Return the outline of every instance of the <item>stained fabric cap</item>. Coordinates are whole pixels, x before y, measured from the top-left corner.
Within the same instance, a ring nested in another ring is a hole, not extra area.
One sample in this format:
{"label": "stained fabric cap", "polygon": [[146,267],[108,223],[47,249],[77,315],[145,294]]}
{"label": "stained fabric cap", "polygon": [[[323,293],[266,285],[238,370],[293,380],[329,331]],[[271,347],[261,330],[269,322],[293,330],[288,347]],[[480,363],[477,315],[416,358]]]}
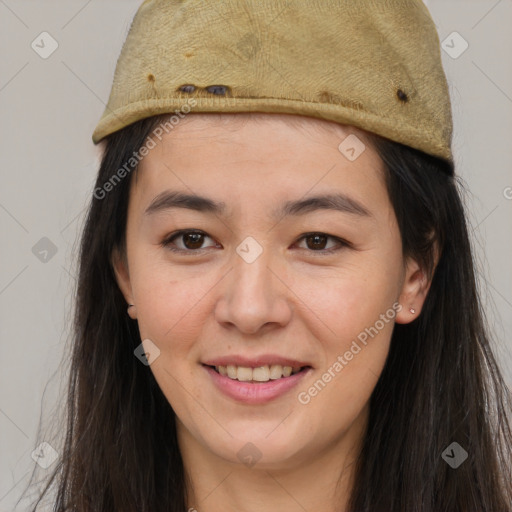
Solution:
{"label": "stained fabric cap", "polygon": [[258,112],[299,114],[352,125],[437,156],[451,160],[452,115],[447,80],[442,66],[439,39],[434,22],[422,0],[146,0],[137,11],[118,60],[108,104],[93,134],[93,143],[139,120],[158,114],[178,112]]}

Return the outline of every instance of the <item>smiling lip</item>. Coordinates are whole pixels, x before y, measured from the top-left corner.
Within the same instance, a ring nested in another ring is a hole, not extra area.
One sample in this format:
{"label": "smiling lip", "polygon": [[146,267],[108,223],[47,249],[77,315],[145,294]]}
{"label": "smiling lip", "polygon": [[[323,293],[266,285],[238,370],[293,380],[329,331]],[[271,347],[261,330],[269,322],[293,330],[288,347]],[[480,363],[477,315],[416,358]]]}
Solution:
{"label": "smiling lip", "polygon": [[[313,370],[312,365],[305,362],[270,354],[265,354],[257,357],[251,358],[238,355],[225,356],[204,361],[202,365],[209,375],[215,385],[222,393],[239,402],[252,405],[263,404],[277,398],[293,388],[308,374]],[[215,368],[221,366],[230,366],[255,368],[267,365],[278,365],[302,369],[298,373],[294,373],[289,376],[263,382],[243,381],[232,379],[217,372]]]}
{"label": "smiling lip", "polygon": [[296,368],[301,367],[300,371],[289,376],[263,382],[249,381],[240,381],[220,374],[214,367],[217,366],[227,366],[228,362],[241,361],[244,363],[236,365],[251,367],[263,366],[268,363],[260,362],[269,360],[258,358],[255,364],[255,360],[249,361],[245,359],[230,357],[228,361],[228,358],[217,359],[209,362],[216,364],[209,365],[203,364],[202,366],[209,375],[212,380],[215,387],[225,395],[237,401],[250,405],[254,405],[263,404],[283,395],[294,387],[308,374],[312,371],[312,367],[308,365],[304,365],[298,362],[280,358],[273,358],[272,361],[280,361],[283,366],[292,366]]}
{"label": "smiling lip", "polygon": [[203,367],[208,373],[213,381],[214,385],[224,394],[237,401],[253,405],[262,404],[274,399],[290,390],[298,384],[312,369],[310,366],[297,373],[279,379],[266,382],[243,382],[229,378],[220,374],[213,368],[209,366],[203,365]]}
{"label": "smiling lip", "polygon": [[209,366],[229,366],[227,365],[240,366],[254,368],[267,365],[274,365],[289,366],[296,368],[308,366],[313,366],[308,363],[279,356],[270,354],[266,354],[253,358],[249,358],[238,355],[225,356],[204,361],[203,364]]}

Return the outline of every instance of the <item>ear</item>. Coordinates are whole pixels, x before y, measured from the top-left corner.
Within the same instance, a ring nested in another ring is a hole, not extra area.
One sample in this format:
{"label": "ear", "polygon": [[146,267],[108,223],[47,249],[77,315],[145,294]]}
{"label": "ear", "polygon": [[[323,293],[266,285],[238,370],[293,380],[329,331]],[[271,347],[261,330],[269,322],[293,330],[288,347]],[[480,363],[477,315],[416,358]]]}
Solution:
{"label": "ear", "polygon": [[402,308],[397,314],[395,319],[396,323],[403,324],[409,323],[416,319],[420,314],[427,296],[431,283],[431,278],[429,279],[427,275],[426,270],[421,267],[416,260],[409,258],[406,262],[406,267],[404,281],[399,299]]}
{"label": "ear", "polygon": [[130,307],[135,305],[131,287],[128,265],[126,258],[123,254],[122,255],[116,247],[112,253],[111,260],[117,283],[127,303],[128,307],[127,311],[130,318],[135,319],[137,318],[136,307]]}

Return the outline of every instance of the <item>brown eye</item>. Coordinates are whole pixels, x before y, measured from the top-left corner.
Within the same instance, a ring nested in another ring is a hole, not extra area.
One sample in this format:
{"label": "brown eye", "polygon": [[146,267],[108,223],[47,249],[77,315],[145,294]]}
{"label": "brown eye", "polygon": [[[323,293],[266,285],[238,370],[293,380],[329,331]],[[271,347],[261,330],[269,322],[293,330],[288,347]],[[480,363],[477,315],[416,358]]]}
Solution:
{"label": "brown eye", "polygon": [[187,249],[196,249],[200,248],[204,240],[204,235],[201,233],[188,233],[183,235],[182,234],[184,244]]}
{"label": "brown eye", "polygon": [[313,234],[315,235],[310,235],[305,238],[307,243],[308,248],[315,250],[320,250],[325,249],[325,247],[327,243],[328,236],[320,234]]}
{"label": "brown eye", "polygon": [[184,231],[180,231],[173,234],[167,238],[162,242],[162,246],[174,252],[199,252],[204,249],[214,246],[215,244],[209,246],[203,247],[206,238],[212,240],[205,232],[185,230]]}
{"label": "brown eye", "polygon": [[[327,254],[335,252],[347,247],[351,247],[350,243],[337,237],[323,233],[305,233],[299,240],[302,245],[305,241],[305,247],[300,247],[313,252],[317,252],[321,254]],[[333,241],[335,242],[328,247],[329,240]]]}

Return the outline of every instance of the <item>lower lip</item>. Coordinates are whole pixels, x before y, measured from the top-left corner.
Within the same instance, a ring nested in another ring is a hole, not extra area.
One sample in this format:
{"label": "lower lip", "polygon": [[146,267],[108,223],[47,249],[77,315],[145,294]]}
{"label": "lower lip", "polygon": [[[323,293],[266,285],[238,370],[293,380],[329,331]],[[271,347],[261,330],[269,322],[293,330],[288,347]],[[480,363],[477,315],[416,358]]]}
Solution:
{"label": "lower lip", "polygon": [[284,394],[296,386],[313,368],[307,368],[295,374],[278,379],[265,382],[245,382],[232,379],[226,376],[221,375],[209,366],[203,365],[203,368],[208,372],[217,388],[229,397],[241,402],[248,404],[262,404],[270,401]]}

